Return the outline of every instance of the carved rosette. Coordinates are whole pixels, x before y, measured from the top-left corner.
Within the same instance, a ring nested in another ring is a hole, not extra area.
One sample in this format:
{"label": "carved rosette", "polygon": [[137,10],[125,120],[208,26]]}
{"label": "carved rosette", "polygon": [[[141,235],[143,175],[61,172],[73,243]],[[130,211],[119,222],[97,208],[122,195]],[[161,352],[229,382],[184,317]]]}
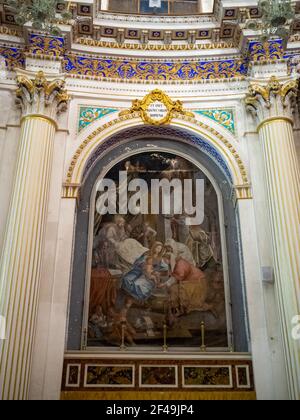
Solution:
{"label": "carved rosette", "polygon": [[70,97],[65,89],[65,81],[61,79],[56,79],[52,81],[47,80],[43,72],[39,72],[33,80],[23,75],[18,75],[17,80],[18,88],[16,92],[17,102],[21,109],[24,116],[35,114],[45,116],[55,120],[58,114],[65,111],[67,108]]}
{"label": "carved rosette", "polygon": [[293,120],[293,113],[295,112],[298,87],[298,80],[295,79],[280,83],[276,76],[272,76],[266,85],[261,84],[254,82],[250,85],[248,94],[247,95],[245,101],[247,109],[257,117],[259,124],[269,119],[278,118],[284,118]]}

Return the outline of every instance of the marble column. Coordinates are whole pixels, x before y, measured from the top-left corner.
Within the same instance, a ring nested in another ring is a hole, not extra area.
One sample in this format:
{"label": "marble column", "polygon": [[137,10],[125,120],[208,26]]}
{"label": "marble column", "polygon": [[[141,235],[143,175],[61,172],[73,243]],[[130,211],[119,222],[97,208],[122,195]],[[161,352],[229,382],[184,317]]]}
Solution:
{"label": "marble column", "polygon": [[265,176],[268,194],[269,213],[272,237],[275,282],[281,325],[290,395],[290,399],[300,399],[300,342],[292,338],[292,318],[300,313],[300,174],[293,133],[293,114],[298,84],[297,80],[279,81],[276,77],[272,77],[266,84],[252,83],[246,99],[248,110],[253,111],[258,121],[258,129],[264,160]]}
{"label": "marble column", "polygon": [[21,132],[19,146],[17,166],[0,265],[0,314],[6,318],[6,339],[0,341],[0,400],[27,399],[32,359],[32,351],[35,334],[37,309],[40,283],[41,262],[43,249],[52,164],[52,159],[55,136],[57,125],[56,121],[58,112],[65,111],[69,98],[64,88],[64,81],[60,79],[48,81],[41,71],[33,80],[24,74],[18,76],[17,102],[22,109]]}

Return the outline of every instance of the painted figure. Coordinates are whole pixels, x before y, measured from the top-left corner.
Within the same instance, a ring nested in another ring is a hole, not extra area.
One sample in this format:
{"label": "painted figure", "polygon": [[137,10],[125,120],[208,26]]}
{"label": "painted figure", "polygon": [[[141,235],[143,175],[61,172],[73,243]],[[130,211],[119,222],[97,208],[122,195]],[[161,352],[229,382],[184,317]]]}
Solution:
{"label": "painted figure", "polygon": [[119,243],[123,241],[128,238],[128,234],[125,229],[126,223],[124,218],[120,216],[115,216],[114,223],[109,223],[102,227],[98,235],[95,239],[94,244],[94,257],[99,265],[108,268],[119,268],[118,255],[116,249]]}
{"label": "painted figure", "polygon": [[129,309],[135,301],[145,301],[150,297],[153,291],[160,283],[160,275],[163,273],[168,273],[169,269],[168,264],[163,259],[164,248],[162,243],[156,242],[151,249],[151,250],[137,259],[133,267],[122,279],[121,290],[126,293],[125,306],[122,312],[122,319],[126,319],[126,315]]}

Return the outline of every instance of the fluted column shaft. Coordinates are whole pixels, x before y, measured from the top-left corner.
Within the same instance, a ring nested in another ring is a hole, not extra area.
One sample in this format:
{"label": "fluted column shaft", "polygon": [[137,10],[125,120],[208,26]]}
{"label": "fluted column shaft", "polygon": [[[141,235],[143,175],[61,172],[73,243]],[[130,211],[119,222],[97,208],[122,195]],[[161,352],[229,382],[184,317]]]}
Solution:
{"label": "fluted column shaft", "polygon": [[291,334],[293,317],[300,313],[300,177],[292,126],[290,122],[278,119],[262,125],[259,132],[262,142],[265,164],[271,226],[273,241],[273,248],[275,275],[277,282],[277,288],[283,336],[285,342],[288,373],[290,378],[291,393],[294,399],[300,399],[300,353],[299,342],[293,339]]}
{"label": "fluted column shaft", "polygon": [[256,109],[260,124],[258,129],[263,151],[269,208],[270,222],[272,238],[275,279],[278,303],[284,347],[291,399],[300,399],[300,342],[292,338],[292,319],[300,313],[300,174],[293,132],[291,106],[297,86],[296,81],[281,84],[273,78],[267,87],[261,88],[253,87],[248,98],[248,104]]}
{"label": "fluted column shaft", "polygon": [[[33,343],[35,332],[42,256],[46,222],[56,125],[55,121],[45,113],[29,114],[23,117],[21,127],[21,134],[18,155],[17,167],[7,223],[6,234],[0,264],[0,312],[6,319],[6,339],[0,342],[0,399],[27,399],[31,367]],[[45,87],[47,82],[44,78],[44,87],[35,92],[39,110],[41,111],[41,103],[45,98]],[[52,96],[54,104],[57,97],[56,93]]]}

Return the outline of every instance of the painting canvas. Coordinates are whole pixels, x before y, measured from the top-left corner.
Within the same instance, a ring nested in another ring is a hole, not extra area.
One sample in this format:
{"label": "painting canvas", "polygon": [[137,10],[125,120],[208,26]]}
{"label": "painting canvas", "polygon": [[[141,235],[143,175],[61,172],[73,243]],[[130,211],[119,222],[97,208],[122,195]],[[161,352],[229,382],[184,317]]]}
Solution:
{"label": "painting canvas", "polygon": [[[93,208],[93,244],[87,301],[88,309],[87,324],[87,347],[119,347],[122,343],[128,347],[157,347],[163,344],[165,324],[167,331],[167,343],[169,347],[201,347],[201,322],[205,323],[205,346],[212,348],[227,348],[228,343],[224,273],[224,258],[222,251],[218,196],[212,183],[199,167],[184,158],[163,152],[147,152],[132,156],[116,164],[105,176],[111,183],[116,199],[115,209],[112,203],[105,215],[102,210],[105,204],[102,192],[97,191]],[[187,223],[188,215],[184,205],[181,213],[175,209],[190,194],[196,209],[198,180],[203,184],[203,216],[199,224]],[[181,196],[171,196],[176,193],[171,189],[170,196],[172,205],[164,207],[166,197],[162,189],[157,199],[152,195],[153,180],[182,182]],[[135,201],[135,209],[125,212],[121,202],[124,189],[128,189],[128,200],[134,199],[135,192],[130,187],[142,179],[143,190],[139,190],[139,200]],[[153,212],[154,208],[166,211]]]}

